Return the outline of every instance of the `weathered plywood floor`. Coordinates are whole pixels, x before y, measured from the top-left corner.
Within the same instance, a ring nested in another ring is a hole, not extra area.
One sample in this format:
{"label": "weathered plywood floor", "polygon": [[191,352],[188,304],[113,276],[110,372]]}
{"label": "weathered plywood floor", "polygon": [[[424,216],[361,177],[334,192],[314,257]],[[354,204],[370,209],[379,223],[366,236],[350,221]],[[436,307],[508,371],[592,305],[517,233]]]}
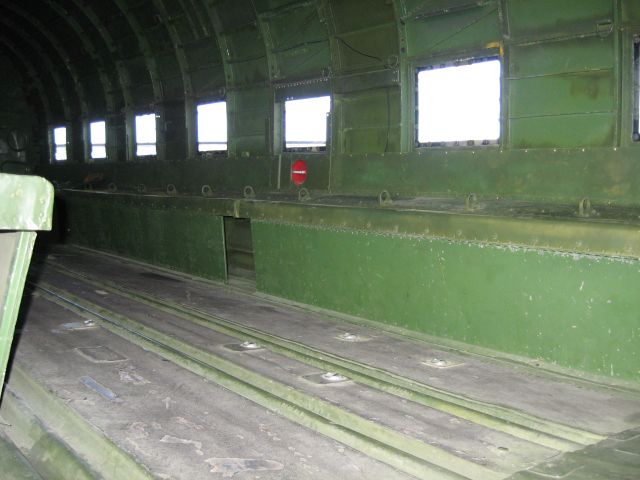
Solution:
{"label": "weathered plywood floor", "polygon": [[[79,455],[96,478],[121,478],[117,461],[106,471],[88,445],[74,437],[79,427],[98,431],[114,451],[122,452],[151,477],[176,479],[223,478],[299,479],[354,478],[380,479],[403,478],[499,479],[503,478],[640,479],[640,394],[629,388],[604,386],[593,382],[537,370],[531,366],[465,353],[274,301],[249,292],[184,277],[106,255],[67,247],[52,252],[33,272],[33,284],[25,300],[23,322],[13,362],[20,373],[10,376],[7,397],[29,411],[73,452]],[[32,404],[40,386],[50,402],[56,402],[81,420],[71,429]],[[35,445],[9,425],[2,430],[29,457]]]}

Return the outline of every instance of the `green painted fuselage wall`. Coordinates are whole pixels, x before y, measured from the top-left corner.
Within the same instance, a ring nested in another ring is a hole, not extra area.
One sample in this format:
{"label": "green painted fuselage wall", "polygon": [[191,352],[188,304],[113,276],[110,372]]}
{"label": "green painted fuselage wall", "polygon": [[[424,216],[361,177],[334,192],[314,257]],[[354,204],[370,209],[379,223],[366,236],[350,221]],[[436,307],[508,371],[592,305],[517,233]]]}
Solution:
{"label": "green painted fuselage wall", "polygon": [[222,280],[226,278],[226,268],[224,248],[224,235],[222,217],[194,209],[186,210],[161,200],[155,202],[115,201],[111,199],[101,199],[90,201],[84,198],[71,196],[64,199],[65,219],[68,235],[67,241],[88,247],[115,253],[206,278]]}
{"label": "green painted fuselage wall", "polygon": [[603,375],[635,380],[640,379],[640,299],[636,287],[640,278],[640,262],[491,245],[462,243],[436,239],[375,234],[355,231],[333,230],[278,223],[254,222],[252,226],[258,289],[270,294],[346,313],[419,332]]}
{"label": "green painted fuselage wall", "polygon": [[[265,216],[267,204],[189,197],[67,192],[64,197],[69,242],[127,256],[206,278],[226,279],[224,217],[239,215],[250,217],[257,290],[271,295],[372,320],[382,324],[495,351],[535,359],[586,372],[633,381],[640,380],[640,298],[637,294],[640,262],[632,256],[623,259],[618,257],[476,241],[464,241],[431,236],[384,232],[378,218],[366,231],[349,225],[329,227],[330,214],[312,205],[301,210],[282,204],[271,215],[291,209],[290,216],[297,218],[300,211],[309,210],[299,221],[285,222]],[[325,225],[304,224],[315,213],[324,219]],[[393,211],[382,211],[380,215],[395,218]]]}

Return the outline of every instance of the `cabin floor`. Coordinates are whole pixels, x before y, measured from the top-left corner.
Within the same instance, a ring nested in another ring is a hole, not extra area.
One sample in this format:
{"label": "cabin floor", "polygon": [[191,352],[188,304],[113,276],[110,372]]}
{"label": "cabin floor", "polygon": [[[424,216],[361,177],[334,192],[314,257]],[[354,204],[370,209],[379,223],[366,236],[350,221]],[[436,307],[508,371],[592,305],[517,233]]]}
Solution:
{"label": "cabin floor", "polygon": [[0,410],[0,459],[13,478],[308,479],[427,479],[640,479],[640,391],[625,385],[611,385],[537,368],[530,364],[473,353],[419,340],[335,315],[283,302],[252,292],[250,282],[226,285],[196,279],[105,254],[66,245],[36,259],[25,295],[10,376]]}

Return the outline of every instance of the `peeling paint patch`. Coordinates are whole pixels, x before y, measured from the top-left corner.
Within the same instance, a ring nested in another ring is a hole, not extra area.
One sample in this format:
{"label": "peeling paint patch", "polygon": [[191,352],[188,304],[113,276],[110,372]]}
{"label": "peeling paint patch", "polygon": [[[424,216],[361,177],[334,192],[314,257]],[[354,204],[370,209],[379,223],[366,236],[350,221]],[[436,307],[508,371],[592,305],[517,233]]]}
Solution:
{"label": "peeling paint patch", "polygon": [[209,458],[204,461],[212,467],[209,473],[220,473],[225,478],[229,478],[239,473],[250,471],[278,471],[284,468],[283,464],[272,460],[254,459],[230,458]]}
{"label": "peeling paint patch", "polygon": [[124,383],[132,384],[137,386],[146,384],[151,383],[143,377],[139,375],[134,372],[130,372],[126,370],[120,370],[119,373],[120,380]]}
{"label": "peeling paint patch", "polygon": [[159,441],[162,443],[172,444],[193,445],[196,454],[200,456],[204,455],[203,454],[202,447],[202,442],[186,439],[175,437],[170,435],[166,435]]}
{"label": "peeling paint patch", "polygon": [[62,324],[56,329],[51,329],[52,333],[62,333],[70,331],[84,330],[97,328],[97,326],[93,320],[83,320],[85,321],[74,322],[70,322]]}
{"label": "peeling paint patch", "polygon": [[203,425],[197,424],[186,419],[178,416],[179,417],[173,417],[171,420],[181,425],[194,430],[204,430],[205,428]]}

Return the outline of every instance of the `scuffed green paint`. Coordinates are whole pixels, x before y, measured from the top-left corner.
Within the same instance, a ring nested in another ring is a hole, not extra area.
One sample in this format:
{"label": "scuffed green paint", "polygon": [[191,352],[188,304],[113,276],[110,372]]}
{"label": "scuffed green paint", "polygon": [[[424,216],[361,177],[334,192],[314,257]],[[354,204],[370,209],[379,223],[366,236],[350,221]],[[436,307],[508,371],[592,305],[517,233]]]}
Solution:
{"label": "scuffed green paint", "polygon": [[611,71],[604,71],[564,74],[547,76],[543,79],[535,78],[524,78],[512,81],[511,88],[512,99],[510,112],[512,117],[563,115],[587,112],[592,113],[610,113],[613,109],[614,76]]}
{"label": "scuffed green paint", "polygon": [[4,435],[0,433],[0,465],[2,465],[3,473],[10,478],[25,480],[43,480],[41,476],[33,469],[15,445],[6,439]]}
{"label": "scuffed green paint", "polygon": [[[501,38],[501,33],[498,15],[498,1],[478,2],[474,5],[470,2],[463,2],[463,5],[454,5],[449,1],[442,2],[438,5],[425,5],[426,2],[419,2],[416,8],[409,8],[406,22],[408,57],[426,56],[467,49],[471,46],[482,46],[491,42],[498,42]],[[444,13],[443,9],[450,9],[450,12]],[[432,14],[440,10],[441,14]],[[466,7],[457,10],[461,6]]]}
{"label": "scuffed green paint", "polygon": [[637,458],[640,454],[640,429],[632,429],[624,432],[597,444],[578,451],[566,453],[529,469],[510,476],[507,480],[545,480],[551,478],[561,478],[565,480],[590,480],[613,479],[628,480],[637,479],[640,471]]}
{"label": "scuffed green paint", "polygon": [[[560,39],[556,41],[545,42],[544,48],[537,42],[531,43],[517,44],[510,47],[509,60],[506,66],[511,77],[515,78],[534,77],[542,75],[557,75],[569,72],[586,72],[613,69],[615,61],[614,55],[615,49],[614,39],[610,36],[603,37],[594,36],[585,38]],[[556,92],[546,92],[552,95]]]}
{"label": "scuffed green paint", "polygon": [[[635,221],[637,210],[603,210],[611,221],[601,221],[599,212],[594,210],[589,218],[579,217],[578,204],[553,207],[542,205],[494,201],[479,202],[474,209],[466,208],[464,199],[424,199],[420,202],[398,198],[389,206],[379,207],[377,197],[360,197],[355,200],[329,196],[313,197],[305,202],[283,196],[236,200],[228,198],[95,193],[78,191],[64,191],[64,197],[69,199],[68,206],[81,205],[86,209],[69,213],[74,223],[83,228],[83,223],[92,224],[98,229],[108,230],[108,224],[96,225],[93,210],[108,210],[114,208],[136,211],[183,211],[187,217],[192,213],[256,220],[319,226],[325,228],[339,228],[381,233],[387,233],[507,245],[515,245],[580,253],[636,258],[640,258],[640,231]],[[90,232],[90,238],[98,237],[104,240],[103,245],[108,248],[117,241],[109,232]],[[194,237],[193,242],[207,241],[208,237]],[[249,249],[250,243],[246,238],[243,249]],[[61,198],[60,209],[65,205]]]}
{"label": "scuffed green paint", "polygon": [[150,480],[152,477],[143,464],[120,448],[67,404],[39,382],[25,366],[16,364],[8,387],[9,393],[3,401],[0,414],[11,423],[3,428],[8,436],[20,449],[30,462],[45,479],[66,479],[126,478],[132,480]]}
{"label": "scuffed green paint", "polygon": [[50,230],[53,205],[53,186],[43,178],[32,176],[4,174],[0,173],[0,198],[2,202],[0,206],[0,230],[22,230],[26,231],[43,230]]}
{"label": "scuffed green paint", "polygon": [[5,371],[7,367],[24,286],[30,262],[36,235],[34,232],[0,232],[0,395],[4,386]]}
{"label": "scuffed green paint", "polygon": [[[439,148],[421,149],[419,154],[387,154],[349,155],[332,165],[331,186],[335,193],[378,193],[381,189],[407,196],[465,196],[471,192],[493,198],[534,200],[539,202],[558,203],[565,201],[576,201],[582,197],[590,197],[593,201],[617,205],[637,205],[640,200],[640,164],[635,160],[637,156],[636,148],[565,148],[543,149],[542,145],[553,146],[553,142],[547,143],[550,125],[556,130],[562,146],[573,147],[589,142],[599,143],[613,135],[615,121],[612,114],[605,113],[596,115],[577,115],[571,118],[582,125],[580,129],[574,129],[574,123],[566,121],[568,116],[515,119],[511,121],[511,139],[525,149],[510,150],[497,147],[475,148]],[[589,136],[583,135],[586,130],[590,132]]]}
{"label": "scuffed green paint", "polygon": [[[206,184],[214,188],[240,195],[245,185],[251,185],[259,189],[266,189],[269,185],[271,158],[254,156],[248,158],[241,156],[230,158],[223,155],[211,154],[208,157],[186,162],[165,162],[161,161],[151,162],[105,162],[89,164],[41,165],[37,167],[38,173],[55,180],[58,185],[65,188],[82,188],[107,189],[109,183],[114,183],[119,190],[135,189],[139,184],[144,184],[148,191],[165,192],[168,183],[174,184],[179,192],[192,191],[199,194],[202,186]],[[101,181],[89,184],[82,181],[90,175],[101,177]]]}
{"label": "scuffed green paint", "polygon": [[67,214],[67,224],[69,241],[93,248],[105,250],[207,278],[222,280],[226,279],[226,269],[224,251],[224,237],[222,217],[200,209],[185,209],[179,203],[171,205],[170,200],[154,205],[121,201],[89,201],[81,196],[71,195],[64,200]]}
{"label": "scuffed green paint", "polygon": [[27,176],[0,174],[0,233],[0,394],[4,385],[4,379],[25,281],[36,236],[35,230],[51,230],[53,199],[53,186],[43,178]]}
{"label": "scuffed green paint", "polygon": [[562,366],[613,377],[635,380],[640,379],[640,358],[638,314],[640,302],[634,287],[640,277],[640,262],[614,259],[448,241],[315,228],[253,221],[253,237],[258,290],[301,302],[359,316],[391,325],[513,354],[536,358]]}
{"label": "scuffed green paint", "polygon": [[[615,1],[607,0],[564,0],[560,2],[553,0],[538,0],[534,2],[527,0],[508,0],[508,14],[511,31],[516,33],[517,40],[523,35],[531,36],[535,34],[539,36],[553,34],[558,37],[574,34],[593,32],[594,27],[597,22],[613,19]],[[635,0],[626,0],[632,2]]]}
{"label": "scuffed green paint", "polygon": [[[91,480],[96,478],[96,474],[58,436],[54,435],[14,393],[8,391],[3,400],[0,412],[5,420],[11,424],[3,428],[11,440],[28,460],[32,467],[45,479],[60,479]],[[8,465],[2,464],[3,475],[7,474]]]}

